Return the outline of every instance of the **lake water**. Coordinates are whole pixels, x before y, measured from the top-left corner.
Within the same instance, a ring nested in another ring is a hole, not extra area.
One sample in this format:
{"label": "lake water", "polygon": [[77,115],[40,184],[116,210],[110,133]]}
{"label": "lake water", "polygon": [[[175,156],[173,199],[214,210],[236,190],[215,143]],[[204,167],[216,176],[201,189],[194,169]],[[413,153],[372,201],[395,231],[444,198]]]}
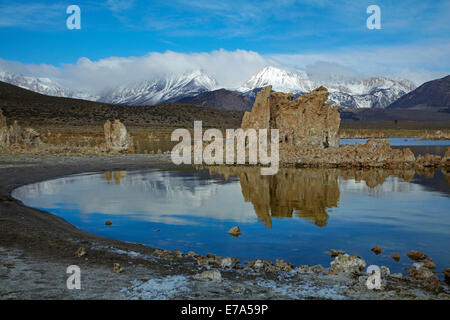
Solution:
{"label": "lake water", "polygon": [[[120,171],[77,175],[24,186],[14,190],[13,195],[27,205],[49,211],[63,218],[83,230],[103,236],[171,250],[192,251],[203,254],[211,253],[221,256],[229,256],[251,260],[258,258],[270,260],[281,259],[296,264],[321,264],[328,267],[331,258],[323,252],[332,249],[340,249],[362,256],[369,264],[386,265],[394,272],[404,272],[403,267],[413,263],[404,255],[411,250],[419,250],[431,256],[441,270],[450,266],[450,175],[437,170],[419,172],[404,170],[281,169],[276,176],[261,176],[258,168],[231,168],[221,167],[199,168],[187,167],[169,171]],[[232,226],[239,226],[244,234],[238,237],[230,236],[227,232]],[[384,253],[377,256],[369,250],[376,245],[384,248]],[[397,263],[387,255],[399,252],[402,259]],[[113,226],[105,226],[106,220],[112,220]]]}

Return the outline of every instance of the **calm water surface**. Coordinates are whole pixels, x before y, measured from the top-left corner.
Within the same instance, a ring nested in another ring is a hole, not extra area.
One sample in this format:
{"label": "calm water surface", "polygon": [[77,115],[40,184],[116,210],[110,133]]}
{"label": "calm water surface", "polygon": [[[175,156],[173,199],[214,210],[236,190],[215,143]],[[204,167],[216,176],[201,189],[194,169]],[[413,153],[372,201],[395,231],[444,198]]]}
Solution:
{"label": "calm water surface", "polygon": [[[28,205],[55,213],[81,229],[102,236],[144,244],[160,248],[237,257],[243,260],[259,258],[270,260],[282,259],[296,264],[317,264],[328,265],[331,260],[324,252],[331,249],[340,249],[363,256],[369,264],[388,265],[393,272],[401,272],[403,267],[412,265],[405,253],[411,250],[420,250],[432,257],[440,269],[450,267],[450,175],[437,171],[395,171],[382,169],[363,171],[332,169],[283,169],[275,176],[261,176],[258,168],[231,168],[214,167],[207,169],[180,168],[170,171],[146,171],[132,172],[120,171],[78,175],[25,186],[15,190],[12,195]],[[227,234],[228,230],[237,224],[244,234],[236,238]],[[378,257],[369,250],[377,244],[386,251]],[[401,253],[401,260],[398,264],[388,254]],[[104,226],[107,219],[114,223],[111,227]]]}

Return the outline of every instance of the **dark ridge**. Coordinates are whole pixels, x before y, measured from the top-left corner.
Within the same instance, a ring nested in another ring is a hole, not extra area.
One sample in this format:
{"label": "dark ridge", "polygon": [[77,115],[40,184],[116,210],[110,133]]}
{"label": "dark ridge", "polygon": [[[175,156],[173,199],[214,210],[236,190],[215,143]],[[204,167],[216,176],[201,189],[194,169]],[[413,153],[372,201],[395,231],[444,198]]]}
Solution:
{"label": "dark ridge", "polygon": [[117,105],[76,99],[47,96],[6,83],[0,81],[0,107],[7,118],[16,120],[25,125],[42,125],[63,126],[70,125],[75,126],[102,125],[108,119],[120,119],[127,125],[136,126],[192,128],[194,120],[203,120],[203,127],[226,128],[240,128],[243,111],[222,110],[190,104],[174,103],[165,105],[147,106],[131,106]]}

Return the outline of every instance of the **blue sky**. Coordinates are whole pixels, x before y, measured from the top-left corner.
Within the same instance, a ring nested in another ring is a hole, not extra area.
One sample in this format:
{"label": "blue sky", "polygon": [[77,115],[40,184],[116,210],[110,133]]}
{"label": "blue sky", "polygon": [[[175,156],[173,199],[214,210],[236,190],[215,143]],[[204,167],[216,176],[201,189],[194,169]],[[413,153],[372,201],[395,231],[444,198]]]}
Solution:
{"label": "blue sky", "polygon": [[[0,49],[1,67],[11,70],[14,61],[22,64],[22,71],[31,73],[32,66],[35,73],[38,65],[54,66],[60,69],[76,66],[86,58],[93,62],[105,61],[114,57],[145,57],[153,53],[174,52],[187,55],[212,52],[222,49],[226,54],[241,50],[294,67],[304,67],[308,64],[324,61],[339,64],[359,72],[406,75],[420,72],[423,79],[450,72],[450,1],[435,1],[406,0],[398,1],[376,0],[365,1],[313,0],[250,1],[246,0],[223,1],[207,0],[176,0],[172,1],[116,0],[30,1],[0,0]],[[66,7],[76,3],[81,9],[81,30],[67,30],[66,25]],[[381,8],[381,30],[369,30],[366,26],[366,8],[374,3]]]}

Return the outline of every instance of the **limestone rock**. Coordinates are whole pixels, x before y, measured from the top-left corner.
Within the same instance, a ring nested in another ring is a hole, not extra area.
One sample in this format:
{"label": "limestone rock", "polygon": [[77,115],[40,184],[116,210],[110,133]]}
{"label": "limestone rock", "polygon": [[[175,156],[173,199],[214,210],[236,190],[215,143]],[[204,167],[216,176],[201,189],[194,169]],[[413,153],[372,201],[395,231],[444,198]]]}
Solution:
{"label": "limestone rock", "polygon": [[291,263],[283,261],[284,260],[278,260],[277,258],[276,262],[276,266],[279,270],[288,272],[294,269],[294,267]]}
{"label": "limestone rock", "polygon": [[427,267],[429,269],[435,269],[437,267],[432,258],[429,258],[427,259],[423,262],[425,267]]}
{"label": "limestone rock", "polygon": [[0,147],[4,148],[8,148],[14,146],[18,147],[23,148],[33,147],[42,144],[39,133],[35,130],[31,128],[27,128],[23,129],[18,123],[17,121],[14,121],[12,125],[8,127],[7,124],[6,119],[3,115],[0,109]]}
{"label": "limestone rock", "polygon": [[258,260],[255,261],[253,265],[253,268],[258,269],[262,268],[264,266],[264,262],[263,261],[258,259]]}
{"label": "limestone rock", "polygon": [[391,254],[390,257],[392,257],[396,262],[400,261],[400,254],[398,253],[394,253],[396,254]]}
{"label": "limestone rock", "polygon": [[450,268],[448,268],[443,271],[445,278],[445,282],[450,285]]}
{"label": "limestone rock", "polygon": [[411,251],[406,254],[410,259],[411,259],[415,261],[421,261],[427,258],[427,255],[419,251]]}
{"label": "limestone rock", "polygon": [[222,281],[222,277],[220,272],[216,270],[208,270],[194,276],[194,279],[198,280],[209,281],[220,282]]}
{"label": "limestone rock", "polygon": [[81,247],[75,252],[75,256],[77,257],[81,257],[85,255],[86,255],[86,250],[82,247]]}
{"label": "limestone rock", "polygon": [[432,286],[433,287],[439,287],[439,278],[429,269],[425,266],[423,262],[415,262],[417,263],[413,263],[412,267],[408,270],[409,276],[411,278],[419,280],[424,280],[427,284]]}
{"label": "limestone rock", "polygon": [[383,252],[383,249],[381,247],[376,246],[370,250],[372,251],[377,255],[378,255]]}
{"label": "limestone rock", "polygon": [[363,271],[366,266],[366,262],[361,258],[355,255],[351,256],[347,254],[342,254],[344,255],[338,255],[335,259],[335,260],[330,263],[330,269],[335,272],[354,272],[359,273]]}
{"label": "limestone rock", "polygon": [[120,265],[119,263],[114,263],[113,266],[113,272],[116,273],[120,273],[124,271],[124,270]]}
{"label": "limestone rock", "polygon": [[104,130],[106,142],[106,147],[108,151],[131,151],[134,149],[133,140],[129,134],[124,124],[116,119],[112,124],[108,119],[104,125]]}
{"label": "limestone rock", "polygon": [[233,227],[227,232],[231,235],[234,236],[238,236],[242,234],[242,233],[239,227],[237,226]]}
{"label": "limestone rock", "polygon": [[229,257],[225,257],[227,258],[222,259],[220,264],[222,268],[228,268],[232,266],[233,262],[233,260]]}
{"label": "limestone rock", "polygon": [[292,93],[271,92],[271,86],[269,86],[259,92],[257,96],[251,112],[245,112],[241,127],[245,130],[250,128],[259,129],[279,129],[280,144],[299,146],[316,147],[320,149],[331,147],[339,147],[339,139],[338,132],[341,120],[338,110],[338,106],[333,106],[332,103],[326,103],[329,94],[326,88],[320,87],[308,93],[301,96],[294,100]]}
{"label": "limestone rock", "polygon": [[344,255],[346,253],[342,250],[336,250],[332,249],[330,250],[331,252],[331,257],[335,258],[336,257],[340,255]]}

